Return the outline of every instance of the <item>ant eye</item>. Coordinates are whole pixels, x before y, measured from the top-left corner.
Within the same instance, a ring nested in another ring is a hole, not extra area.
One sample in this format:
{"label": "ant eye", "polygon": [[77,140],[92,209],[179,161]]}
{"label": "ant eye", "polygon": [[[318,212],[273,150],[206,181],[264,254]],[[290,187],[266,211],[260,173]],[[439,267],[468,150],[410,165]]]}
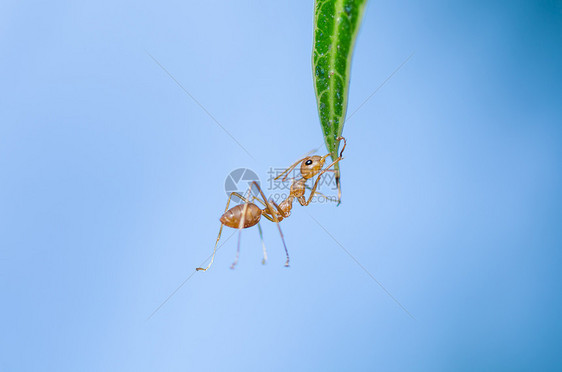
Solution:
{"label": "ant eye", "polygon": [[310,159],[306,161],[305,164],[306,165],[311,165],[312,163],[312,159],[311,161]]}

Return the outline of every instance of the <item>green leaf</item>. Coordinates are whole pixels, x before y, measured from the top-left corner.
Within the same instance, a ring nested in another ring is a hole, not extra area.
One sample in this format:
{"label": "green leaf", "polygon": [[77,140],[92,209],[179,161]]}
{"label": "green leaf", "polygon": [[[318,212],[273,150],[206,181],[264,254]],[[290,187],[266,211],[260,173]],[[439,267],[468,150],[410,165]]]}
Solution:
{"label": "green leaf", "polygon": [[[351,62],[354,45],[367,0],[316,0],[314,18],[314,41],[312,58],[314,82],[320,120],[326,146],[333,160],[338,157],[339,141],[336,140],[342,133],[346,115]],[[339,162],[336,166],[336,181],[340,190]]]}

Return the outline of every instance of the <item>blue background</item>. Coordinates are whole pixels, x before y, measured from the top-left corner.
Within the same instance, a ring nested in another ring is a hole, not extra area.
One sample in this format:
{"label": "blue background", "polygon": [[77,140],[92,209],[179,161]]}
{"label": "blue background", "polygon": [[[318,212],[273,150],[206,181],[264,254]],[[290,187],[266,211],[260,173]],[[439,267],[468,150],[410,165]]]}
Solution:
{"label": "blue background", "polygon": [[[230,170],[247,166],[265,178],[270,167],[285,167],[322,142],[311,76],[312,1],[240,1],[156,2],[132,1],[40,2],[4,1],[0,6],[0,370],[4,371],[147,371],[244,370],[395,371],[562,370],[561,178],[562,138],[562,6],[561,1],[369,2],[354,55],[348,113],[353,112],[413,52],[413,56],[348,122],[343,132],[349,141],[342,166],[343,204],[297,205],[282,226],[291,257],[291,268],[283,268],[284,254],[275,224],[262,223],[271,261],[262,267],[260,242],[256,227],[243,232],[240,264],[235,271],[229,269],[236,251],[236,235],[219,251],[212,270],[192,276],[151,318],[152,313],[211,253],[225,204],[224,181]],[[147,54],[151,53],[255,158],[248,156]],[[416,319],[411,318],[311,217],[327,229]]]}

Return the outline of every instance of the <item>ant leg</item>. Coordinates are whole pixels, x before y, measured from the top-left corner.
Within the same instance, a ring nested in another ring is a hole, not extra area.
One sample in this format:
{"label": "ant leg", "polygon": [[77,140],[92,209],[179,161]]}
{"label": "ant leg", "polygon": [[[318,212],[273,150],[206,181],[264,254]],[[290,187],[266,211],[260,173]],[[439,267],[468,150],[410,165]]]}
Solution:
{"label": "ant leg", "polygon": [[258,227],[260,238],[262,244],[263,252],[263,258],[262,263],[264,266],[267,260],[267,254],[266,247],[264,242],[262,229],[260,223],[258,223]]}
{"label": "ant leg", "polygon": [[[261,229],[261,225],[258,221],[258,228],[261,242],[263,251],[263,256],[262,263],[264,266],[268,258],[267,255],[266,247],[264,242],[262,228]],[[261,203],[263,205],[267,207],[267,205],[260,199],[255,196],[252,196],[251,202],[257,201]],[[271,221],[274,222],[272,218],[265,214],[261,215],[265,217]]]}
{"label": "ant leg", "polygon": [[[269,213],[269,210],[266,203],[260,199],[254,196],[252,199],[252,202],[256,200],[266,207],[265,209],[267,209],[266,213]],[[279,214],[283,215],[284,212],[281,209],[276,203],[270,200],[270,203],[273,203],[274,205],[277,209],[279,213]],[[273,222],[275,222],[275,220],[267,214],[262,214],[262,216],[268,219]]]}
{"label": "ant leg", "polygon": [[239,234],[237,248],[235,260],[232,264],[230,268],[234,269],[237,264],[239,259],[240,249],[241,236],[242,230],[244,226],[246,215],[247,210],[249,202],[249,198],[251,194],[251,186],[250,186],[247,193],[248,195],[246,198],[242,197],[241,199],[245,201],[244,208],[243,207],[242,217],[239,224],[238,231],[239,229]]}
{"label": "ant leg", "polygon": [[[266,265],[265,264],[268,258],[265,244],[264,242],[262,229],[260,223],[258,223],[258,227],[261,241],[263,250],[263,257],[262,264]],[[260,202],[260,203],[266,207],[268,207],[266,203],[260,199],[254,196],[253,196],[251,201],[253,202],[256,201]],[[267,214],[263,214],[261,215],[272,222],[275,222],[275,220]]]}
{"label": "ant leg", "polygon": [[223,227],[224,226],[221,222],[221,224],[218,235],[210,262],[206,268],[198,267],[195,269],[198,271],[207,271],[210,267],[213,264],[217,248],[217,246],[221,236]]}
{"label": "ant leg", "polygon": [[251,202],[257,201],[263,205],[264,207],[268,207],[267,206],[265,203],[265,202],[258,198],[254,196],[253,196],[251,200]]}
{"label": "ant leg", "polygon": [[272,222],[276,222],[275,221],[273,218],[273,217],[268,216],[270,215],[263,214],[261,215],[270,221]]}
{"label": "ant leg", "polygon": [[255,185],[258,189],[265,203],[269,213],[273,218],[274,222],[277,224],[283,244],[286,253],[287,259],[285,263],[285,267],[289,267],[289,256],[282,231],[277,217],[277,213],[280,213],[274,211],[272,204],[276,207],[279,212],[280,210],[279,206],[276,203],[272,201],[268,201],[260,187],[255,180],[254,182],[253,180],[252,185]]}
{"label": "ant leg", "polygon": [[[339,206],[341,202],[341,193],[342,195],[341,188],[340,175],[339,166],[335,171],[335,179],[338,191],[338,202],[337,206]],[[346,140],[344,137],[340,136],[336,139],[339,143],[343,139],[344,143],[343,147],[340,152],[339,157],[340,161],[342,159],[342,155],[346,147]]]}
{"label": "ant leg", "polygon": [[[213,263],[217,248],[218,243],[220,239],[222,233],[222,229],[224,225],[221,223],[220,229],[217,237],[212,256],[210,262],[206,268],[203,268],[199,267],[195,269],[198,271],[205,271],[211,267],[212,263]],[[241,195],[235,192],[232,192],[229,197],[226,205],[225,212],[228,210],[229,204],[231,200],[232,196],[236,196],[243,200],[245,200],[245,198]]]}
{"label": "ant leg", "polygon": [[237,264],[239,259],[240,249],[241,233],[241,229],[239,229],[239,235],[238,239],[237,248],[235,259],[233,263],[232,263],[230,268],[233,269],[234,269]]}
{"label": "ant leg", "polygon": [[341,136],[335,139],[339,142],[342,140],[344,141],[344,145],[341,151],[340,150],[339,158],[342,158],[342,155],[346,147],[346,139],[343,137]]}
{"label": "ant leg", "polygon": [[[285,267],[289,267],[289,254],[285,243],[284,236],[281,229],[279,222],[278,223],[277,218],[274,214],[274,218],[276,219],[277,227],[278,227],[283,244],[286,255],[286,258]],[[278,205],[272,200],[271,201],[271,202],[277,209],[281,214],[282,211]]]}
{"label": "ant leg", "polygon": [[247,198],[240,194],[236,192],[233,192],[230,194],[230,198],[232,198],[232,196],[236,196],[241,200],[247,203],[248,202]]}

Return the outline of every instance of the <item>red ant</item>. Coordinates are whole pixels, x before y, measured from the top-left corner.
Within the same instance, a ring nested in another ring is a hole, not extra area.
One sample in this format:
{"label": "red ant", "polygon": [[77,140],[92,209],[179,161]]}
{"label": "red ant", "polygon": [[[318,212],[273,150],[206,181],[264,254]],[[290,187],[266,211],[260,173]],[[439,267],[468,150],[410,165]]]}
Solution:
{"label": "red ant", "polygon": [[[344,140],[344,145],[338,157],[331,164],[322,170],[326,159],[330,154],[322,156],[317,155],[304,157],[296,162],[274,179],[277,179],[284,175],[283,181],[285,181],[290,171],[300,164],[300,171],[302,178],[294,180],[291,186],[289,196],[279,204],[266,198],[258,183],[254,180],[250,185],[247,198],[236,192],[232,192],[229,197],[224,213],[220,218],[221,225],[210,263],[206,268],[197,267],[196,271],[206,271],[213,263],[217,248],[221,235],[223,226],[239,229],[241,235],[241,230],[258,224],[260,236],[263,243],[263,238],[261,228],[258,223],[262,216],[271,221],[277,224],[284,247],[286,255],[285,267],[289,267],[289,255],[279,223],[285,218],[290,217],[293,201],[295,197],[302,206],[308,206],[316,192],[317,187],[321,176],[336,164],[343,159],[342,155],[346,145],[346,141],[344,137],[337,137],[338,141]],[[306,181],[317,175],[318,175],[308,199],[304,196],[306,187]],[[228,209],[231,199],[234,195],[244,201],[244,203]],[[239,236],[236,257],[231,267],[234,268],[238,261],[240,249],[240,234]],[[253,185],[257,188],[262,199],[255,196],[250,196],[250,192]],[[257,201],[265,207],[262,209],[257,205],[252,202]],[[264,246],[264,264],[267,258],[266,252]]]}

